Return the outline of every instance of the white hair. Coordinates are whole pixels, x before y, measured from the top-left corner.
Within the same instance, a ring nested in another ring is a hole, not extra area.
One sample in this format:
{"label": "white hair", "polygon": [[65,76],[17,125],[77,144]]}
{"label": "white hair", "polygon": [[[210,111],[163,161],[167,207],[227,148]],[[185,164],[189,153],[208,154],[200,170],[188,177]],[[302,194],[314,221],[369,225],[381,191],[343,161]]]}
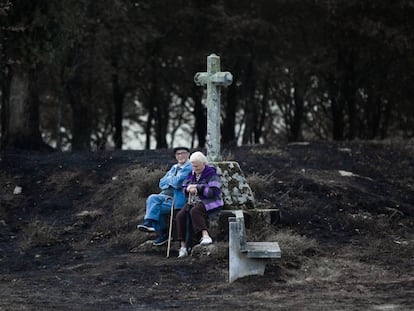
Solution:
{"label": "white hair", "polygon": [[208,161],[206,157],[202,152],[198,151],[192,153],[190,157],[190,161],[191,163],[196,162],[200,163],[207,164]]}

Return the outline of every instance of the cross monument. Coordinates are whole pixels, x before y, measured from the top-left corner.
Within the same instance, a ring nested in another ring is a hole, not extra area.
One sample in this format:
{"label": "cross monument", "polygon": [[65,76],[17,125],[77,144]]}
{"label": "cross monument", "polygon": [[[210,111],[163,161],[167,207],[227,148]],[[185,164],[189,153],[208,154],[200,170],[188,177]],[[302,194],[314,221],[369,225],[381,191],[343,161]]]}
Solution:
{"label": "cross monument", "polygon": [[207,97],[206,101],[207,111],[207,137],[206,141],[207,145],[207,157],[209,161],[217,161],[221,160],[220,150],[221,136],[221,132],[220,127],[221,123],[220,92],[220,88],[223,86],[229,86],[233,80],[232,74],[229,72],[220,72],[220,57],[215,54],[212,54],[207,57],[207,72],[199,72],[195,74],[194,79],[196,85],[200,86],[207,85]]}

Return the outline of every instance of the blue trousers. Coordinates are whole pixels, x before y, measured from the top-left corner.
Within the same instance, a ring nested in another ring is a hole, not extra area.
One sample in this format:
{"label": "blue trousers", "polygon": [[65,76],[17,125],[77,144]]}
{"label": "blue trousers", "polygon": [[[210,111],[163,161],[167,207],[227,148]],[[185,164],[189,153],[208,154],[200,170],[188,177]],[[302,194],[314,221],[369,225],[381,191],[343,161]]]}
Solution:
{"label": "blue trousers", "polygon": [[146,203],[146,213],[144,219],[146,220],[148,219],[153,221],[153,225],[156,231],[162,233],[167,232],[168,225],[166,222],[166,218],[165,216],[170,214],[171,210],[172,198],[163,194],[152,194],[147,198]]}

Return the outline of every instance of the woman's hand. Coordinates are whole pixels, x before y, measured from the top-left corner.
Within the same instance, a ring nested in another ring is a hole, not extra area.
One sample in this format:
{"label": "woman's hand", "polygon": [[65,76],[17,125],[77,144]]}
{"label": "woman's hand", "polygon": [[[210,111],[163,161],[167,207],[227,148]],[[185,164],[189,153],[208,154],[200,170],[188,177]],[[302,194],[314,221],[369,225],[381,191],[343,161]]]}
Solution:
{"label": "woman's hand", "polygon": [[196,194],[197,192],[197,185],[193,184],[191,184],[187,186],[186,191],[190,193],[191,194]]}

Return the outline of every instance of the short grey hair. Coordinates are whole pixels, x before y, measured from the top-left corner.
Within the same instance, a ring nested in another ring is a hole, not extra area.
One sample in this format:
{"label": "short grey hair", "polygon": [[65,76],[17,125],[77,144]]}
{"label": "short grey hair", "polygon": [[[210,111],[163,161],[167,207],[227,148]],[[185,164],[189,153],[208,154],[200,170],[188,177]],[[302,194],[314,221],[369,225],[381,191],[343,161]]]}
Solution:
{"label": "short grey hair", "polygon": [[198,151],[192,153],[190,157],[190,161],[191,163],[196,162],[206,164],[208,163],[208,161],[206,157],[202,152]]}

